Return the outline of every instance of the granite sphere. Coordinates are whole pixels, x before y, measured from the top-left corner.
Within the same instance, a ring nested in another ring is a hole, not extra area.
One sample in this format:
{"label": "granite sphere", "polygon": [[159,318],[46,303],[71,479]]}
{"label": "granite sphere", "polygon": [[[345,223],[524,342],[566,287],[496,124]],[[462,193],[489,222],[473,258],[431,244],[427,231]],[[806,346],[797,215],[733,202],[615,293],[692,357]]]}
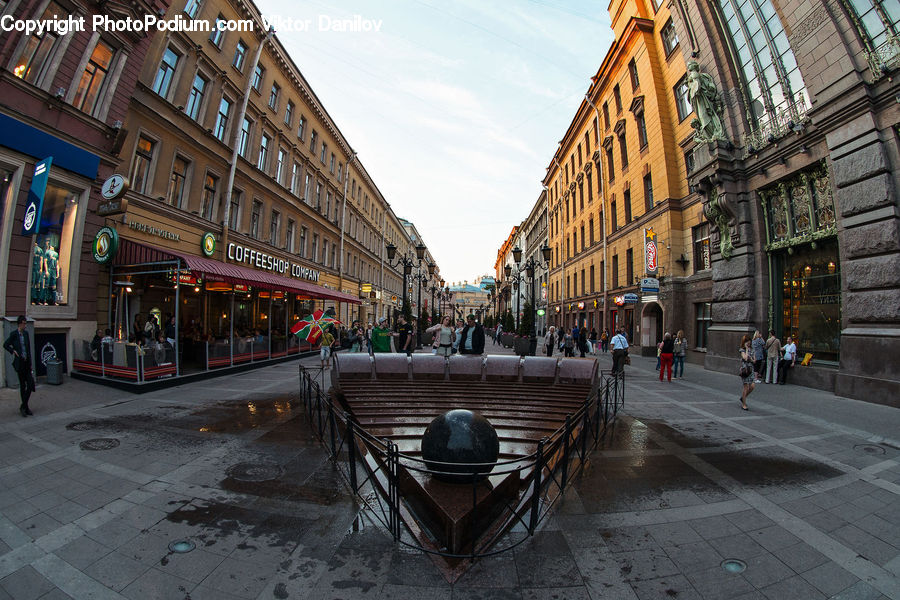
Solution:
{"label": "granite sphere", "polygon": [[[440,480],[453,483],[467,483],[485,478],[499,457],[499,439],[494,428],[485,417],[473,411],[462,409],[454,409],[434,418],[424,432],[422,439],[422,455],[429,470],[445,472],[449,474],[433,474]],[[471,463],[489,463],[478,467],[472,467]],[[436,463],[455,463],[447,465]]]}

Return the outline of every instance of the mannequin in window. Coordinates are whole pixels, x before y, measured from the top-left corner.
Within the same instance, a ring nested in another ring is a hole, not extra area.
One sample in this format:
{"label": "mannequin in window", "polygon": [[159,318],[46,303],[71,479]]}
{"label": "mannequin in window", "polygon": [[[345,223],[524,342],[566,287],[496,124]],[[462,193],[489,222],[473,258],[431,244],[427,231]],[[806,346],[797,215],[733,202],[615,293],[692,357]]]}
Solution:
{"label": "mannequin in window", "polygon": [[59,279],[59,264],[58,260],[59,256],[51,244],[49,238],[45,243],[44,255],[45,269],[46,271],[45,304],[49,305],[53,305],[57,304],[57,283]]}
{"label": "mannequin in window", "polygon": [[31,297],[31,304],[40,304],[43,300],[44,252],[35,240],[33,251],[32,268]]}

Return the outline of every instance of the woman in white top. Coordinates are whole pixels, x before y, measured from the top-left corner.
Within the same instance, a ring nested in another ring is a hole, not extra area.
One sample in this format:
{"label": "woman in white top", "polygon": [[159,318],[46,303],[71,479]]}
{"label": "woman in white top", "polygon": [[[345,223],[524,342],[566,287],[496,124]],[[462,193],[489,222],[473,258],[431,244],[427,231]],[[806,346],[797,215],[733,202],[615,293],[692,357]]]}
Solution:
{"label": "woman in white top", "polygon": [[554,346],[556,343],[556,327],[551,325],[545,336],[545,345],[546,353],[548,357],[552,357],[553,353]]}
{"label": "woman in white top", "polygon": [[427,329],[426,332],[433,332],[437,334],[436,336],[438,343],[436,354],[440,356],[449,357],[452,352],[452,345],[456,338],[456,334],[451,324],[451,317],[448,315],[443,317],[440,323]]}

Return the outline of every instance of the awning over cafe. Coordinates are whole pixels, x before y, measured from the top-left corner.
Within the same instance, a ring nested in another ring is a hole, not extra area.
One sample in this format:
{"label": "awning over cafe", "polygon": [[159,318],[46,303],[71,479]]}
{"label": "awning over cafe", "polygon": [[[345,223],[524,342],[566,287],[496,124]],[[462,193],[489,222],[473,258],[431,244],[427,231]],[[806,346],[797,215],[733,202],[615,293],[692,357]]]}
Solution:
{"label": "awning over cafe", "polygon": [[202,274],[207,280],[250,285],[265,289],[292,292],[311,298],[356,304],[361,304],[361,300],[356,297],[312,283],[238,265],[189,254],[165,248],[142,244],[129,240],[122,240],[114,262],[118,266],[133,266],[149,263],[155,263],[179,259],[181,263],[180,268],[185,268],[198,275]]}

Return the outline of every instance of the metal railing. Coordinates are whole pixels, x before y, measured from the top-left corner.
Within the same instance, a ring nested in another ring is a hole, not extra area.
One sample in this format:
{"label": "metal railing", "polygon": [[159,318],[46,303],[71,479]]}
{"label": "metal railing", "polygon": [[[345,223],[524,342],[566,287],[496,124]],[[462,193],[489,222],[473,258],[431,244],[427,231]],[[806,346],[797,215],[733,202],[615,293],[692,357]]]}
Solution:
{"label": "metal railing", "polygon": [[[625,383],[624,372],[602,377],[593,385],[589,395],[576,411],[566,416],[565,423],[551,434],[539,440],[535,451],[529,455],[493,463],[453,464],[453,470],[439,471],[432,467],[451,463],[441,463],[402,453],[391,439],[372,436],[355,421],[352,415],[338,406],[323,391],[316,379],[322,370],[300,366],[300,394],[311,426],[352,491],[375,519],[390,532],[396,542],[427,552],[450,558],[475,558],[497,554],[513,548],[531,535],[585,464],[588,456],[608,434],[625,399]],[[472,502],[467,541],[468,553],[451,552],[434,540],[434,544],[421,544],[402,523],[412,517],[412,511],[401,500],[401,478],[413,473],[459,476],[459,468],[472,473],[487,474],[493,481],[502,481],[511,474],[526,485],[525,493],[521,493],[522,483],[518,484],[514,501],[505,503],[498,514],[489,519],[491,524],[478,533],[478,494],[490,489],[481,478],[473,477],[470,485]],[[506,537],[504,544],[498,544],[506,532],[517,527],[528,535]]]}

